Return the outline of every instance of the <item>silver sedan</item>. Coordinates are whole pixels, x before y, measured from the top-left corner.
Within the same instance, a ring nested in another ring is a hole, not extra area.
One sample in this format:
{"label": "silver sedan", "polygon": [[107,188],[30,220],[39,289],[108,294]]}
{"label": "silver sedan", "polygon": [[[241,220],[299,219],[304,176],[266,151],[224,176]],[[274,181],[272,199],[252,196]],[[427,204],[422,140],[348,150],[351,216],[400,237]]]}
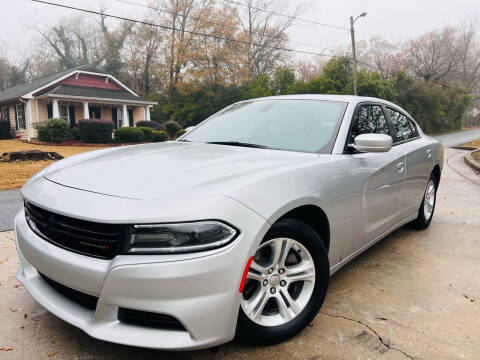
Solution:
{"label": "silver sedan", "polygon": [[427,228],[432,220],[443,161],[443,147],[434,139],[426,136],[408,113],[394,104],[379,99],[345,96],[302,95],[264,98],[236,103],[209,118],[174,142],[113,148],[81,154],[55,163],[31,178],[21,190],[26,204],[15,219],[15,233],[20,260],[17,278],[40,304],[59,317],[99,339],[136,346],[166,349],[195,349],[213,346],[238,338],[248,343],[269,344],[282,341],[298,333],[315,317],[326,296],[330,275],[398,227],[411,222],[418,229]]}

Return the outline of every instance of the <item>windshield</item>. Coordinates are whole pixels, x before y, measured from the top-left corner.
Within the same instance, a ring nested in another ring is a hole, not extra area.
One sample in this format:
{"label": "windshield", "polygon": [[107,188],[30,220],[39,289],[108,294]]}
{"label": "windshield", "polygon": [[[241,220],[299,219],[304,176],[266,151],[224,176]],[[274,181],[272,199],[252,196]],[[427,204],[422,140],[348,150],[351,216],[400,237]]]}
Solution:
{"label": "windshield", "polygon": [[235,104],[228,108],[214,115],[202,123],[184,137],[182,141],[209,142],[237,145],[253,145],[275,149],[308,152],[330,153],[331,149],[347,104],[342,102],[310,100],[275,100],[247,101]]}

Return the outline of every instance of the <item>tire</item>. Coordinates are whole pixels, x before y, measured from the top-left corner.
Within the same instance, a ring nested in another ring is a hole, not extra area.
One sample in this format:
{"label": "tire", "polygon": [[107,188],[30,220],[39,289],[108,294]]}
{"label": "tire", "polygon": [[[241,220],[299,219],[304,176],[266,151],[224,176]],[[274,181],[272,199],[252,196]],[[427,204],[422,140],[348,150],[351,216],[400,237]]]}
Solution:
{"label": "tire", "polygon": [[[259,247],[252,262],[242,296],[237,325],[236,335],[241,342],[256,345],[267,345],[281,342],[295,335],[304,329],[315,317],[324,301],[328,288],[330,273],[328,257],[323,241],[315,231],[308,225],[301,221],[293,219],[282,219],[273,225],[266,235]],[[252,307],[261,296],[270,296],[266,302],[260,299],[258,309],[264,304],[258,317]],[[279,259],[277,265],[265,263],[265,259],[270,258]],[[279,257],[275,257],[275,249],[281,249]],[[288,246],[292,246],[286,255],[284,249]],[[306,280],[295,280],[295,271],[299,279],[304,278]],[[272,288],[277,289],[274,293]],[[257,271],[260,268],[263,272]]]}
{"label": "tire", "polygon": [[417,229],[422,230],[428,228],[432,220],[434,213],[436,202],[437,186],[438,182],[437,182],[434,174],[432,173],[427,184],[423,198],[418,213],[418,218],[411,223]]}

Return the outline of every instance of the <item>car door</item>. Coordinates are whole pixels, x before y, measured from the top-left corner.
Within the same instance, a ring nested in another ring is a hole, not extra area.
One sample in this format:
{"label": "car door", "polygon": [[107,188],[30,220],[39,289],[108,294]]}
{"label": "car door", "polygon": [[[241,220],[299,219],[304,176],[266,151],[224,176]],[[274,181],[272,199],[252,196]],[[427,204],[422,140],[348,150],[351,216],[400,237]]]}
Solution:
{"label": "car door", "polygon": [[[379,153],[352,153],[352,168],[355,172],[355,177],[362,180],[362,196],[359,212],[360,219],[356,222],[358,229],[355,239],[349,242],[344,250],[344,258],[380,235],[401,221],[404,208],[402,204],[405,178],[405,156],[402,150],[398,148],[392,148],[389,152]],[[347,144],[353,144],[356,136],[367,133],[375,133],[393,136],[382,105],[374,103],[359,104],[355,111]]]}
{"label": "car door", "polygon": [[430,174],[433,167],[432,152],[432,146],[431,142],[420,136],[417,126],[413,120],[399,110],[387,106],[387,115],[394,131],[394,148],[397,148],[403,152],[406,158],[405,192],[405,217],[413,214],[419,209]]}

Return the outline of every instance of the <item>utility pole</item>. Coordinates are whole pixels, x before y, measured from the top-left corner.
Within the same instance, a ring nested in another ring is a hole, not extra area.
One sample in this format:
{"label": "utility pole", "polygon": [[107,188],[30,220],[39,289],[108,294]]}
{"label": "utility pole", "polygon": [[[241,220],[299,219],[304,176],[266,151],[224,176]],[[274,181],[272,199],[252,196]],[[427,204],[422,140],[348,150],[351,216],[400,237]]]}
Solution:
{"label": "utility pole", "polygon": [[359,95],[357,90],[358,86],[357,67],[355,43],[354,22],[360,17],[364,17],[368,14],[364,12],[358,16],[354,19],[352,15],[350,18],[350,27],[351,35],[352,49],[353,71],[354,94],[355,96]]}

